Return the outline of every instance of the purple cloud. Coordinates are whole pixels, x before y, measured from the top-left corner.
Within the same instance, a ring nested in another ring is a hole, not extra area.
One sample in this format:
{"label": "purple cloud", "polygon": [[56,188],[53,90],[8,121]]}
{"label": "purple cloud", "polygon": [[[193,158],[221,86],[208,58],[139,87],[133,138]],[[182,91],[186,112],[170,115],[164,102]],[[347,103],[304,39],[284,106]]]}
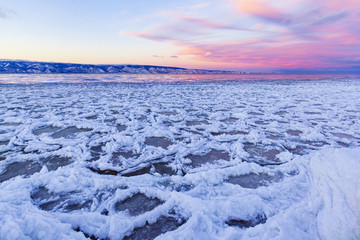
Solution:
{"label": "purple cloud", "polygon": [[[192,56],[194,60],[210,65],[218,66],[220,62],[224,67],[243,70],[254,69],[314,69],[349,68],[358,61],[360,53],[360,30],[354,26],[359,22],[357,18],[360,7],[360,2],[349,0],[344,0],[344,5],[335,0],[320,0],[315,4],[303,4],[297,11],[286,9],[283,5],[275,4],[275,0],[245,0],[243,1],[233,1],[235,7],[238,7],[236,13],[239,17],[252,16],[249,29],[245,29],[234,23],[234,18],[224,18],[221,22],[212,20],[211,16],[204,18],[189,16],[176,17],[167,23],[154,26],[146,31],[138,33],[131,33],[131,35],[160,42],[166,41],[171,43],[181,50],[176,54]],[[311,3],[310,0],[304,0],[304,3]]]}

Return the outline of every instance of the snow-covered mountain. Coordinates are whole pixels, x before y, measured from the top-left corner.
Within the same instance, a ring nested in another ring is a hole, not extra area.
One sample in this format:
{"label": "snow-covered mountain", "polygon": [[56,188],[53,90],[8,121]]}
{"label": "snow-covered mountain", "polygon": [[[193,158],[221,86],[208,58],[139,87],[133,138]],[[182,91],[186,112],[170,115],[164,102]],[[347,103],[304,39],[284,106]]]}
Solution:
{"label": "snow-covered mountain", "polygon": [[36,62],[21,60],[0,60],[0,73],[88,73],[92,74],[107,73],[114,73],[137,74],[227,74],[236,73],[236,72],[216,70],[190,69],[175,67],[154,66],[148,65],[102,65],[84,64],[62,63],[40,62]]}

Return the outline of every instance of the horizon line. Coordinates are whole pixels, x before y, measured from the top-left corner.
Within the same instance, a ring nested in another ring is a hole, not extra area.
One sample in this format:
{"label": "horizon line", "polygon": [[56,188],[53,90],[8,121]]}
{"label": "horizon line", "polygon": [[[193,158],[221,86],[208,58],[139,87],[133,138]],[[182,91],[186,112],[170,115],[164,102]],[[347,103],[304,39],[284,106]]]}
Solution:
{"label": "horizon line", "polygon": [[[142,64],[131,64],[127,63],[119,64],[111,64],[103,63],[105,64],[85,63],[64,62],[48,61],[29,60],[23,59],[0,59],[0,62],[25,62],[40,63],[63,64],[67,64],[80,65],[87,66],[85,65],[98,66],[141,66],[156,67],[171,68],[189,70],[219,71],[229,74],[270,74],[274,75],[278,74],[287,75],[302,75],[306,74],[323,75],[360,75],[360,68],[356,71],[344,71],[332,69],[320,69],[316,70],[312,69],[291,69],[293,70],[286,69],[282,69],[271,71],[252,71],[230,70],[215,69],[197,68],[190,68],[174,66],[164,65]],[[88,73],[39,73],[42,74],[90,74]],[[0,74],[23,74],[21,73],[4,73],[0,72]],[[113,74],[111,73],[92,73],[95,74]],[[30,74],[35,74],[33,73],[27,73]],[[329,71],[328,73],[325,71]]]}

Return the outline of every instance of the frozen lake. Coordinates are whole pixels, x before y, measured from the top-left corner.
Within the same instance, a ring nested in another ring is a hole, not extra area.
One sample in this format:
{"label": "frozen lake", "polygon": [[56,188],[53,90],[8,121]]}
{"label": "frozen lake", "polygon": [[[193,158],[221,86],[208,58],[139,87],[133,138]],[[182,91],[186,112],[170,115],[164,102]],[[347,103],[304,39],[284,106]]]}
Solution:
{"label": "frozen lake", "polygon": [[267,239],[360,239],[360,76],[355,75],[71,75],[0,75],[0,239],[155,239]]}

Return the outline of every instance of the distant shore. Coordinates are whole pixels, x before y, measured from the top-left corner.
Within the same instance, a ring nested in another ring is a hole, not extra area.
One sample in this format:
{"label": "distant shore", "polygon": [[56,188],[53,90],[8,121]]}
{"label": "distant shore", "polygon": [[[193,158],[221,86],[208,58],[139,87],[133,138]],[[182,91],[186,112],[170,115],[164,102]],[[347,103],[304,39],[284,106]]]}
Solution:
{"label": "distant shore", "polygon": [[196,69],[191,69],[176,67],[159,66],[149,65],[105,65],[85,64],[63,63],[41,62],[14,60],[0,60],[0,74],[57,74],[55,73],[64,74],[68,73],[77,74],[108,74],[112,73],[121,74],[244,74],[244,72],[231,71]]}

